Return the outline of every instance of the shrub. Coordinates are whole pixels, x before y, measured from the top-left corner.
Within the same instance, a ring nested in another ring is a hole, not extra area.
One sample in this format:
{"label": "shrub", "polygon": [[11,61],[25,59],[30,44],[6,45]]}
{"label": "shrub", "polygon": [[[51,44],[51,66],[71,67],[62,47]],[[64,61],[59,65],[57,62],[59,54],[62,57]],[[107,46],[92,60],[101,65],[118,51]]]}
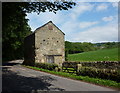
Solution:
{"label": "shrub", "polygon": [[38,67],[43,69],[54,70],[55,70],[56,67],[58,67],[58,65],[54,63],[35,63],[35,65],[33,66]]}
{"label": "shrub", "polygon": [[113,80],[119,82],[120,82],[120,71],[118,70],[102,69],[99,69],[91,67],[82,67],[77,73],[77,75],[90,76],[91,77],[105,79]]}

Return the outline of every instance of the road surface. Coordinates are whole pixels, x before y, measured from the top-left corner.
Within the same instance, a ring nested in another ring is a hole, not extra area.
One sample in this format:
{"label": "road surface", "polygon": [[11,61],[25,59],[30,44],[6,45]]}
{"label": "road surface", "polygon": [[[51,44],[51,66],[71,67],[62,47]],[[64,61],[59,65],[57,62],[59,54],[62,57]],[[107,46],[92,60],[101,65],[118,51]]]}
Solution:
{"label": "road surface", "polygon": [[[3,64],[2,68],[3,70],[2,69],[3,74],[2,72],[3,77],[2,79],[3,83],[2,87],[3,91],[10,91],[14,93],[13,91],[41,91],[45,90],[43,91],[116,91],[114,90],[109,88],[98,86],[93,84],[87,83],[80,81],[70,79],[54,75],[49,74],[44,72],[32,70],[33,69],[26,68],[22,66],[19,64],[17,64],[23,62],[20,60],[15,60],[17,61],[12,61],[6,64]],[[37,93],[39,92],[35,92]]]}

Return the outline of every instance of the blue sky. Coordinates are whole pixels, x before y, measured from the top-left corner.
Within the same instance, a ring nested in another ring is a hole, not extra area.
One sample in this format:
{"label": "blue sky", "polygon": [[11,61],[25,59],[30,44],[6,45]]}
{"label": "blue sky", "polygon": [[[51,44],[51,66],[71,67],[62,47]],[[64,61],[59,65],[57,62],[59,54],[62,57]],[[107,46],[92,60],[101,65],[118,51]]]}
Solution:
{"label": "blue sky", "polygon": [[65,39],[66,41],[77,42],[90,42],[94,43],[99,42],[107,42],[118,41],[118,3],[116,2],[77,2],[77,5],[67,11],[63,10],[61,11],[57,11],[57,13],[55,14],[51,12],[40,13],[38,16],[36,13],[27,14],[27,18],[29,19],[29,24],[33,31],[37,28],[43,25],[49,21],[51,21],[62,30],[65,34]]}

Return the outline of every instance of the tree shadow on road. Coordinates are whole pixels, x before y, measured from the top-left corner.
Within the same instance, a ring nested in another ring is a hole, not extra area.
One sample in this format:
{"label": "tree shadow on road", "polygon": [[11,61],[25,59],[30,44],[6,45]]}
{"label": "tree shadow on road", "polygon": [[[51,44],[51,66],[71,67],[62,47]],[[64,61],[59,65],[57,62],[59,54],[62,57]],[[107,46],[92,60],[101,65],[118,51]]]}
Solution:
{"label": "tree shadow on road", "polygon": [[[49,87],[53,85],[49,83],[55,80],[55,79],[47,75],[47,76],[31,77],[29,77],[25,76],[27,77],[17,74],[19,73],[13,72],[10,70],[8,70],[8,67],[3,67],[2,72],[3,72],[2,79],[2,93],[20,93],[18,92],[25,93],[32,93],[30,92],[35,93],[39,93],[36,91],[40,90],[41,91],[45,90],[43,91],[51,91],[51,89]],[[54,88],[52,91],[56,90],[59,91],[64,91],[64,89],[58,88]],[[32,92],[33,91],[35,92]]]}

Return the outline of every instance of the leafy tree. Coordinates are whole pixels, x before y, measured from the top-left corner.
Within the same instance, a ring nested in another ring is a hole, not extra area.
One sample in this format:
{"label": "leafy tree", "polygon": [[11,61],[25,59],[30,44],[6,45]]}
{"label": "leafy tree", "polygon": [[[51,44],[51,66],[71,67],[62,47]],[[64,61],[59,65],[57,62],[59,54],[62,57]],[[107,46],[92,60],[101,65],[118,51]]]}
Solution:
{"label": "leafy tree", "polygon": [[2,47],[3,53],[2,51],[3,60],[11,60],[21,58],[23,57],[23,53],[24,49],[23,42],[24,38],[31,33],[31,29],[28,24],[28,19],[26,19],[26,13],[36,12],[38,15],[41,12],[46,12],[48,10],[55,13],[59,10],[69,10],[67,9],[72,8],[73,4],[74,5],[76,4],[73,2],[18,2],[20,3],[12,2],[6,2],[2,3],[2,21],[2,38]]}
{"label": "leafy tree", "polygon": [[116,48],[120,46],[120,42],[113,42],[99,43],[95,43],[95,44],[88,42],[82,42],[84,43],[78,42],[71,42],[65,41],[65,48],[67,52],[68,50],[68,54],[80,53],[83,52],[94,51],[100,49],[112,48]]}

